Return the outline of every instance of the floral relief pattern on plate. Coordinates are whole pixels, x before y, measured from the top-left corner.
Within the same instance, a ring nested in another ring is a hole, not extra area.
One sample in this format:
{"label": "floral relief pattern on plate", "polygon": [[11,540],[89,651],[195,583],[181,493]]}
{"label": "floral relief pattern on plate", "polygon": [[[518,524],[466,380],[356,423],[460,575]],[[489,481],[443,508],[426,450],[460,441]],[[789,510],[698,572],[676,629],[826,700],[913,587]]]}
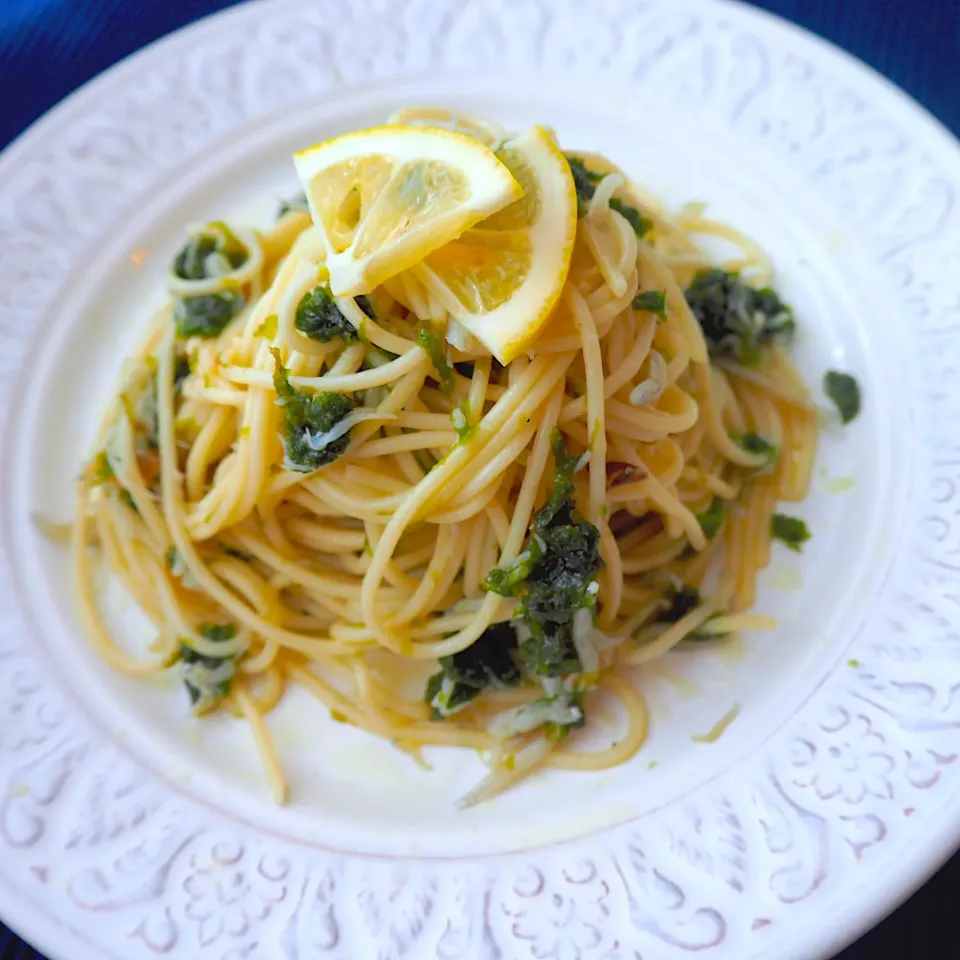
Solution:
{"label": "floral relief pattern on plate", "polygon": [[140,767],[100,733],[51,675],[7,586],[14,551],[5,504],[0,624],[0,897],[6,918],[71,960],[106,957],[355,958],[622,960],[681,957],[815,956],[834,942],[816,928],[837,917],[854,931],[876,916],[867,896],[893,906],[877,882],[890,864],[910,861],[917,881],[958,838],[935,833],[952,828],[948,808],[958,794],[960,618],[960,390],[960,221],[956,207],[960,165],[942,133],[869,74],[797,32],[737,6],[665,0],[603,3],[585,23],[574,2],[277,1],[239,9],[188,31],[130,61],[70,101],[9,152],[0,164],[0,412],[10,418],[14,385],[34,326],[83,263],[83,255],[133,204],[187,161],[250,124],[326,93],[436,69],[521,70],[605,80],[676,105],[780,162],[830,200],[884,274],[914,329],[914,362],[923,391],[911,412],[922,434],[913,495],[917,522],[904,533],[884,594],[830,676],[783,729],[730,773],[644,818],[575,842],[493,860],[433,861],[347,856],[263,835],[246,823],[222,818]]}

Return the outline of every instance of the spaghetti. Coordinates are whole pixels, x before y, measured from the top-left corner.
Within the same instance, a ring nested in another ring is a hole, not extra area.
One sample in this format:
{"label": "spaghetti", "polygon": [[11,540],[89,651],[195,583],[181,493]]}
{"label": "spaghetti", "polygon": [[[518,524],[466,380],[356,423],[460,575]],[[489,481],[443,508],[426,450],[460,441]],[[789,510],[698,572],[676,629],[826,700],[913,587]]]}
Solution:
{"label": "spaghetti", "polygon": [[[793,315],[770,288],[771,266],[754,243],[692,205],[673,217],[599,156],[569,158],[581,208],[572,262],[559,305],[529,352],[503,367],[470,337],[444,335],[456,322],[426,272],[414,266],[361,297],[333,297],[322,283],[323,246],[303,204],[289,205],[267,233],[210,224],[193,231],[166,278],[171,300],[154,318],[124,373],[79,484],[71,551],[82,617],[96,650],[114,668],[139,677],[180,670],[195,711],[225,710],[249,721],[277,801],[288,793],[267,717],[292,683],[304,687],[338,718],[392,742],[421,762],[425,745],[462,746],[480,751],[491,771],[466,802],[490,797],[539,765],[591,771],[624,762],[643,745],[649,720],[631,669],[674,648],[769,623],[751,613],[757,572],[768,563],[775,504],[805,497],[816,443],[816,412],[786,353]],[[102,620],[87,555],[98,551],[157,629],[145,655],[131,655],[114,642]],[[580,752],[566,735],[584,724],[598,690],[618,698],[626,716],[627,732],[608,750]],[[725,241],[735,254],[714,265],[697,242],[704,236]],[[494,142],[497,128],[456,117],[459,127]],[[400,122],[438,122],[437,113],[406,111]]]}

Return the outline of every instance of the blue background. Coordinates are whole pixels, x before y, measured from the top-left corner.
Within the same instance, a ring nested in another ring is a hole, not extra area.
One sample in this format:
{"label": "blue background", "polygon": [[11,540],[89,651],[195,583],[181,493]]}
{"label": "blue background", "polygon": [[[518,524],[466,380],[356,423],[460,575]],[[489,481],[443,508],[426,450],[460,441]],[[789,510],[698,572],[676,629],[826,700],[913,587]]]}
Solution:
{"label": "blue background", "polygon": [[[153,40],[207,14],[233,5],[232,0],[0,0],[0,80],[5,88],[0,110],[0,147],[5,145],[59,100],[105,68]],[[755,4],[817,32],[875,67],[922,103],[956,134],[960,134],[960,0],[756,0]],[[960,925],[957,921],[957,905],[960,900],[960,859],[956,858],[904,907],[842,955],[842,960],[872,960],[876,958],[955,960],[960,956]],[[0,925],[0,960],[36,960],[39,956]]]}

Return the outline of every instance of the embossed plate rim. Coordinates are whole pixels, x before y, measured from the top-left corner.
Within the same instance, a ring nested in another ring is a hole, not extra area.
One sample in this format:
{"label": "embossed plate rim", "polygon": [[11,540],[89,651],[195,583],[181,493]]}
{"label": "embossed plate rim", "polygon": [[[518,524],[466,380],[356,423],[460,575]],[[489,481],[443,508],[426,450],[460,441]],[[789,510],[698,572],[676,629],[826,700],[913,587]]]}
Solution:
{"label": "embossed plate rim", "polygon": [[[796,50],[802,57],[806,55],[821,60],[831,82],[830,71],[834,68],[842,77],[841,87],[849,83],[859,95],[872,89],[883,113],[895,115],[897,122],[916,132],[916,139],[938,156],[938,160],[953,167],[951,184],[960,182],[957,166],[958,157],[955,143],[939,124],[914,104],[900,91],[852,58],[800,30],[753,9],[737,4],[730,4],[724,7],[714,4],[697,4],[689,0],[669,6],[671,12],[702,11],[704,18],[739,20],[746,29],[753,23],[761,31],[769,31],[772,37],[785,51]],[[191,45],[200,47],[205,39],[216,41],[215,30],[217,26],[231,24],[231,29],[272,11],[282,14],[293,10],[294,4],[286,0],[265,0],[260,3],[246,5],[223,11],[178,33],[162,39],[146,50],[123,61],[74,95],[32,127],[0,159],[0,178],[5,177],[18,160],[43,146],[45,139],[57,132],[58,126],[65,126],[71,115],[81,111],[98,97],[106,99],[114,87],[133,75],[139,69],[145,71],[168,54],[185,53]],[[925,854],[908,861],[907,869],[900,863],[900,881],[885,887],[884,896],[874,897],[873,903],[865,906],[865,892],[870,894],[871,878],[861,883],[855,894],[820,905],[820,917],[825,909],[829,913],[846,912],[848,924],[845,932],[838,935],[831,934],[823,922],[816,930],[806,932],[798,954],[796,941],[787,948],[785,942],[796,925],[796,916],[781,924],[779,937],[763,942],[758,933],[756,942],[763,956],[787,955],[784,950],[808,960],[812,952],[820,953],[833,948],[877,919],[907,893],[914,884],[936,868],[943,856],[943,851],[933,849],[943,839],[948,831],[927,831]],[[619,845],[610,850],[613,839],[612,833],[606,838],[592,838],[583,844],[574,842],[566,846],[577,848],[593,847],[598,859],[609,857],[614,869],[603,871],[608,864],[587,863],[588,870],[578,863],[567,863],[565,869],[561,850],[554,855],[544,851],[541,862],[553,866],[556,875],[535,874],[532,879],[520,873],[519,886],[510,891],[499,890],[497,878],[489,876],[487,867],[463,867],[463,872],[469,875],[465,887],[469,908],[469,897],[485,891],[488,896],[496,888],[503,896],[506,904],[512,892],[521,896],[543,892],[555,881],[564,880],[560,887],[570,895],[571,886],[586,891],[596,880],[603,889],[620,868],[620,860],[627,855]],[[79,931],[62,929],[62,934],[53,931],[49,924],[51,918],[33,910],[21,896],[8,890],[8,900],[4,912],[8,917],[14,909],[13,922],[22,921],[25,931],[53,954],[76,957],[78,949],[96,951],[83,954],[91,957],[107,955],[102,949],[72,938],[80,935]],[[531,948],[549,922],[541,915],[539,931],[528,937],[522,933],[525,914],[513,923],[484,917],[484,933],[515,949],[522,943]],[[949,813],[949,803],[957,794],[955,775],[953,792],[942,786],[934,803],[928,805],[934,809],[924,811],[930,819],[936,818],[947,823],[951,841],[955,843],[960,835],[960,813]],[[334,872],[338,883],[347,890],[358,889],[362,892],[365,884],[372,883],[372,875],[366,875],[358,863],[338,863]],[[622,912],[630,912],[633,908],[632,900],[637,889],[637,877],[630,882],[624,879],[624,887],[613,898],[615,908]],[[581,930],[593,929],[587,920],[592,908],[600,908],[600,918],[612,919],[602,912],[606,907],[603,898],[592,900],[588,897],[575,901],[582,918]],[[669,7],[665,1],[651,4],[620,4],[621,12],[632,8],[638,19],[657,7],[665,13]],[[322,900],[321,891],[324,881],[315,882],[308,876],[304,881],[304,894],[309,885],[314,904]],[[264,870],[285,879],[288,875],[274,865],[265,868],[268,858],[265,853],[256,864],[262,876]],[[470,948],[475,956],[488,955],[491,943],[475,941]],[[436,887],[436,879],[433,887],[427,887],[439,901],[449,907],[459,902],[443,895]],[[598,15],[611,17],[619,5],[615,2],[600,5]],[[592,951],[589,944],[579,944],[577,955],[601,956],[600,947]],[[249,956],[255,945],[245,952],[232,951],[223,955],[232,957]],[[551,955],[559,956],[563,951],[564,942],[556,941]],[[450,871],[436,866],[435,877],[451,877]],[[893,844],[886,844],[883,855],[888,859],[894,857]],[[446,941],[446,933],[435,932],[434,946]],[[317,5],[335,10],[339,4],[330,0]],[[877,734],[868,726],[867,734],[883,739],[883,734]],[[299,911],[289,918],[290,923],[299,922]],[[857,875],[862,882],[868,875],[862,868]],[[954,569],[941,564],[941,577],[948,575],[942,571]],[[376,10],[376,0],[370,0],[368,7]],[[148,932],[141,932],[141,938],[147,943]],[[703,911],[696,911],[692,917],[695,921]],[[285,845],[278,844],[277,849],[283,854]],[[573,868],[571,879],[569,867],[581,867],[580,872]],[[411,7],[416,5],[409,2],[398,7]],[[341,77],[341,82],[349,84],[352,80]],[[548,16],[558,16],[555,7]],[[232,862],[227,854],[222,854],[228,863]],[[335,886],[325,896],[335,894]],[[943,763],[952,763],[955,757],[951,757]],[[238,859],[243,859],[242,847]],[[415,939],[420,936],[419,932],[412,935]],[[603,956],[613,956],[608,950]],[[950,331],[941,331],[940,337]],[[423,923],[429,927],[429,918]],[[27,921],[28,913],[34,917]],[[681,895],[685,892],[676,886]],[[619,956],[620,946],[615,946]],[[767,25],[761,30],[760,23]],[[532,10],[538,5],[530,4]]]}

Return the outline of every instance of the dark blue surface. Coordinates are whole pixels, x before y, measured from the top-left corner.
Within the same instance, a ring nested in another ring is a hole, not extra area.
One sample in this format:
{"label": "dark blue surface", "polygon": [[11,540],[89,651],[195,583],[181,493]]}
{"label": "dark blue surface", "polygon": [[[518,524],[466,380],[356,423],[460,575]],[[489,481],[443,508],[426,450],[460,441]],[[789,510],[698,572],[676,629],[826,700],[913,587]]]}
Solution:
{"label": "dark blue surface", "polygon": [[[153,40],[204,15],[233,5],[232,0],[0,0],[0,80],[5,88],[0,109],[0,145],[4,145],[68,93],[116,61]],[[927,107],[956,134],[960,134],[960,0],[758,0],[753,4],[792,20],[829,39],[879,70]],[[842,960],[871,960],[889,957],[898,960],[956,960],[960,955],[960,928],[955,917],[960,896],[960,856],[899,911],[842,955]],[[0,960],[38,960],[39,956],[0,926]]]}

